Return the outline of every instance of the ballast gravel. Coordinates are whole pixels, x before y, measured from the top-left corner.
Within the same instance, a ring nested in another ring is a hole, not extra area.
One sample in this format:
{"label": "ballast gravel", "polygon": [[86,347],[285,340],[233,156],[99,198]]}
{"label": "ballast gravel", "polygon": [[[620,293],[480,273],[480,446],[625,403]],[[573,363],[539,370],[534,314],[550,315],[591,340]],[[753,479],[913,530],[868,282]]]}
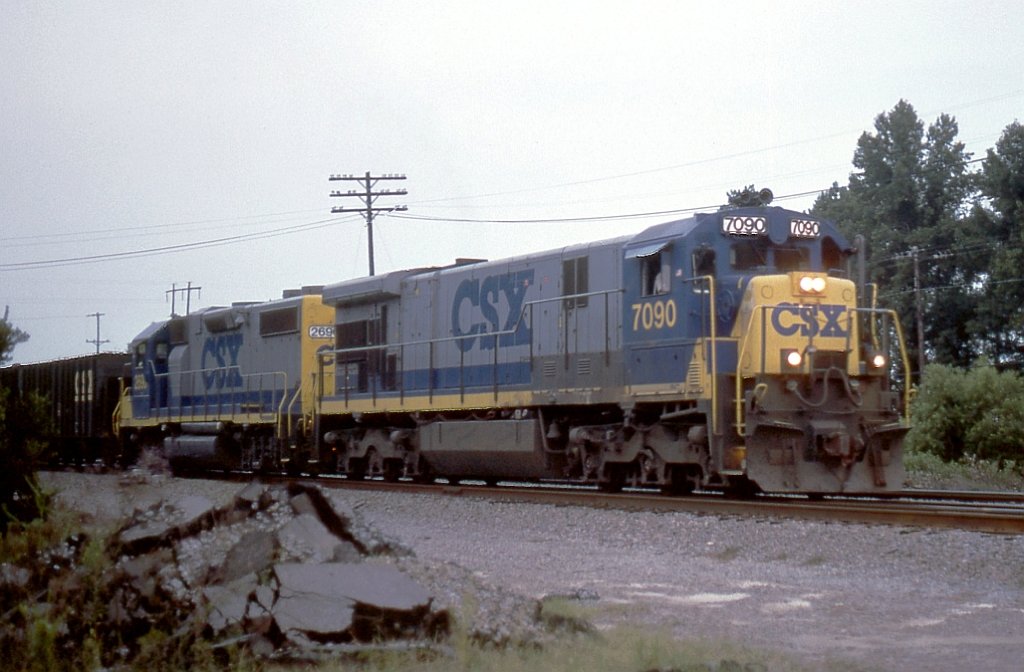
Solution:
{"label": "ballast gravel", "polygon": [[[624,624],[655,629],[681,638],[744,646],[781,655],[812,669],[1002,672],[1024,668],[1024,537],[958,531],[738,516],[632,512],[553,505],[494,502],[439,493],[435,496],[327,489],[328,494],[383,536],[413,551],[419,572],[433,575],[432,588],[457,601],[466,581],[495,587],[500,604],[478,605],[481,613],[523,608],[520,601],[507,602],[509,593],[531,598],[557,596],[579,601],[598,629]],[[200,480],[157,479],[124,496],[124,477],[50,473],[49,483],[71,507],[102,517],[151,498],[198,495],[227,501],[241,486],[235,483]]]}

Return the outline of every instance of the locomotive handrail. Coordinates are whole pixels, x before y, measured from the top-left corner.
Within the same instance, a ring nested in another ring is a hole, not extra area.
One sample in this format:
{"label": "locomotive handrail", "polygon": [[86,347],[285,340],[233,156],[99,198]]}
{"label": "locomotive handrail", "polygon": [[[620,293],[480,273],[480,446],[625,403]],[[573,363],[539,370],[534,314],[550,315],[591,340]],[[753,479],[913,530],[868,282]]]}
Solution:
{"label": "locomotive handrail", "polygon": [[[176,380],[179,392],[177,406],[171,406],[172,386],[168,384],[167,397],[165,401],[166,417],[167,422],[180,421],[187,417],[194,420],[198,414],[207,419],[212,415],[220,418],[224,413],[224,393],[216,394],[216,408],[211,414],[209,392],[204,394],[202,414],[197,413],[195,404],[190,407],[191,411],[187,416],[181,401],[181,391],[185,388],[184,379],[187,375],[192,377],[190,382],[194,383],[196,374],[237,372],[244,382],[243,386],[238,386],[227,393],[231,395],[237,394],[239,387],[246,395],[256,390],[260,400],[265,389],[264,381],[269,377],[272,381],[281,380],[280,384],[275,383],[268,389],[272,393],[280,391],[283,399],[287,399],[288,381],[287,373],[283,371],[270,371],[250,373],[243,373],[238,365],[179,371],[154,374],[154,383],[164,378],[169,384],[173,376]],[[283,405],[282,400],[275,411],[270,414],[279,428]],[[234,413],[235,402],[232,398],[227,402],[230,406],[230,413]],[[262,401],[260,401],[258,414],[262,417],[268,415],[262,411]],[[238,412],[252,413],[244,410],[245,404],[243,400]],[[156,412],[156,418],[161,419],[160,406]],[[254,379],[258,379],[258,385],[254,388],[251,384]]]}
{"label": "locomotive handrail", "polygon": [[[847,316],[846,344],[848,353],[853,351],[851,343],[853,318],[856,314],[881,315],[890,317],[896,331],[900,360],[908,382],[904,386],[903,416],[908,424],[910,417],[909,360],[906,352],[901,325],[895,311],[890,309],[847,307],[845,311]],[[747,429],[743,412],[745,402],[742,389],[743,383],[742,369],[748,343],[751,339],[743,337],[737,360],[735,400],[736,432],[742,437]],[[753,307],[744,334],[750,335],[756,317],[759,312],[762,323],[760,331],[761,349],[760,363],[762,375],[765,370],[766,332],[766,310],[778,307],[778,304],[758,304]],[[813,346],[814,335],[808,335],[808,347]],[[872,330],[877,329],[872,320]]]}
{"label": "locomotive handrail", "polygon": [[283,415],[287,420],[286,430],[283,436],[279,432],[281,424],[281,419],[285,400],[288,396],[284,394],[278,407],[277,433],[280,439],[286,439],[291,436],[292,426],[293,408],[297,400],[301,398],[302,387],[301,382],[296,387],[295,393],[292,395],[291,400],[288,404],[288,408],[287,413]]}
{"label": "locomotive handrail", "polygon": [[[433,372],[435,346],[442,343],[457,342],[485,337],[494,339],[494,374],[493,385],[495,398],[498,392],[497,369],[500,337],[517,333],[522,326],[528,311],[532,325],[533,306],[542,304],[593,297],[624,293],[622,287],[582,293],[543,298],[524,302],[516,321],[510,328],[483,334],[476,333],[400,342],[321,350],[316,353],[319,365],[323,367],[323,362],[328,356],[347,355],[385,351],[390,348],[398,349],[404,354],[405,347],[430,346],[428,369]],[[605,301],[605,350],[606,362],[610,357],[610,346],[608,329],[609,319],[609,307]],[[463,374],[465,350],[460,355],[460,393],[464,396]],[[349,376],[345,374],[345,404],[349,401]],[[429,396],[432,402],[433,394],[433,375],[428,375]],[[530,346],[530,359],[533,359],[533,335],[531,331]],[[371,392],[376,400],[376,381],[373,379]],[[400,393],[404,397],[404,375]]]}

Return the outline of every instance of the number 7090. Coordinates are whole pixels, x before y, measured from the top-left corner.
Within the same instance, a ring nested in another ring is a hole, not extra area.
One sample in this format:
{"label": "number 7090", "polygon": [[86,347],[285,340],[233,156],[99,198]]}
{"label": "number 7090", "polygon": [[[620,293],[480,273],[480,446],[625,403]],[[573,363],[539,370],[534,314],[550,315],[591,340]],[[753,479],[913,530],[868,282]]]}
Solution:
{"label": "number 7090", "polygon": [[678,311],[674,298],[666,301],[660,300],[632,304],[633,318],[633,331],[648,331],[674,327],[677,323]]}

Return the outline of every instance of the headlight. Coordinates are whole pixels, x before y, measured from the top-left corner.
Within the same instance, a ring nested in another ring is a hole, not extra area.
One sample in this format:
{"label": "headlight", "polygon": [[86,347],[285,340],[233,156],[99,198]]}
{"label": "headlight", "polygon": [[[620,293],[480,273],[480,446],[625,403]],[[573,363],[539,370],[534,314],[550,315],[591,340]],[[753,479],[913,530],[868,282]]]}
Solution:
{"label": "headlight", "polygon": [[876,369],[880,369],[885,367],[887,363],[887,358],[882,354],[878,353],[873,355],[871,359],[871,363]]}
{"label": "headlight", "polygon": [[827,286],[826,278],[820,276],[804,276],[799,279],[798,284],[800,291],[810,294],[823,294]]}
{"label": "headlight", "polygon": [[784,353],[784,360],[789,367],[794,368],[798,368],[801,366],[803,359],[802,353],[796,350],[792,350]]}

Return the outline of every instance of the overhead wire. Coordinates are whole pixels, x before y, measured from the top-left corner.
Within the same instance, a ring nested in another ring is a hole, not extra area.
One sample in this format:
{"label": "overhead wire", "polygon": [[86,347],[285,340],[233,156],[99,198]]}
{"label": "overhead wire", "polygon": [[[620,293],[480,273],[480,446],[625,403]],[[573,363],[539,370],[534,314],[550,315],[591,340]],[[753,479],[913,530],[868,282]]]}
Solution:
{"label": "overhead wire", "polygon": [[[157,255],[238,243],[322,228],[345,220],[339,217],[267,231],[131,251],[12,263],[0,264],[0,271],[10,271],[47,268]],[[660,167],[582,180],[469,196],[458,196],[418,201],[420,205],[532,192],[541,190],[593,184],[619,179],[642,176],[746,156],[841,136],[853,131],[845,131],[817,137]],[[414,220],[460,223],[488,223],[511,224],[591,222],[670,216],[718,208],[722,203],[698,207],[642,212],[574,217],[522,219],[486,219],[454,218],[390,213],[391,217]],[[170,226],[174,227],[309,213],[314,210],[274,213],[254,216],[191,221],[166,224],[91,230],[82,232],[65,232],[0,238],[0,242],[21,246],[35,244],[21,241],[39,241],[87,235],[103,235],[149,231],[165,233]],[[802,197],[824,192],[827,188],[774,197],[777,200]],[[1023,90],[997,97],[962,104],[960,108],[1022,94]],[[977,158],[967,162],[972,164],[985,160]]]}
{"label": "overhead wire", "polygon": [[286,235],[325,228],[355,218],[351,217],[339,218],[335,217],[274,230],[178,244],[138,250],[71,257],[67,258],[0,264],[0,271],[9,271],[30,270],[143,257],[219,246]]}

